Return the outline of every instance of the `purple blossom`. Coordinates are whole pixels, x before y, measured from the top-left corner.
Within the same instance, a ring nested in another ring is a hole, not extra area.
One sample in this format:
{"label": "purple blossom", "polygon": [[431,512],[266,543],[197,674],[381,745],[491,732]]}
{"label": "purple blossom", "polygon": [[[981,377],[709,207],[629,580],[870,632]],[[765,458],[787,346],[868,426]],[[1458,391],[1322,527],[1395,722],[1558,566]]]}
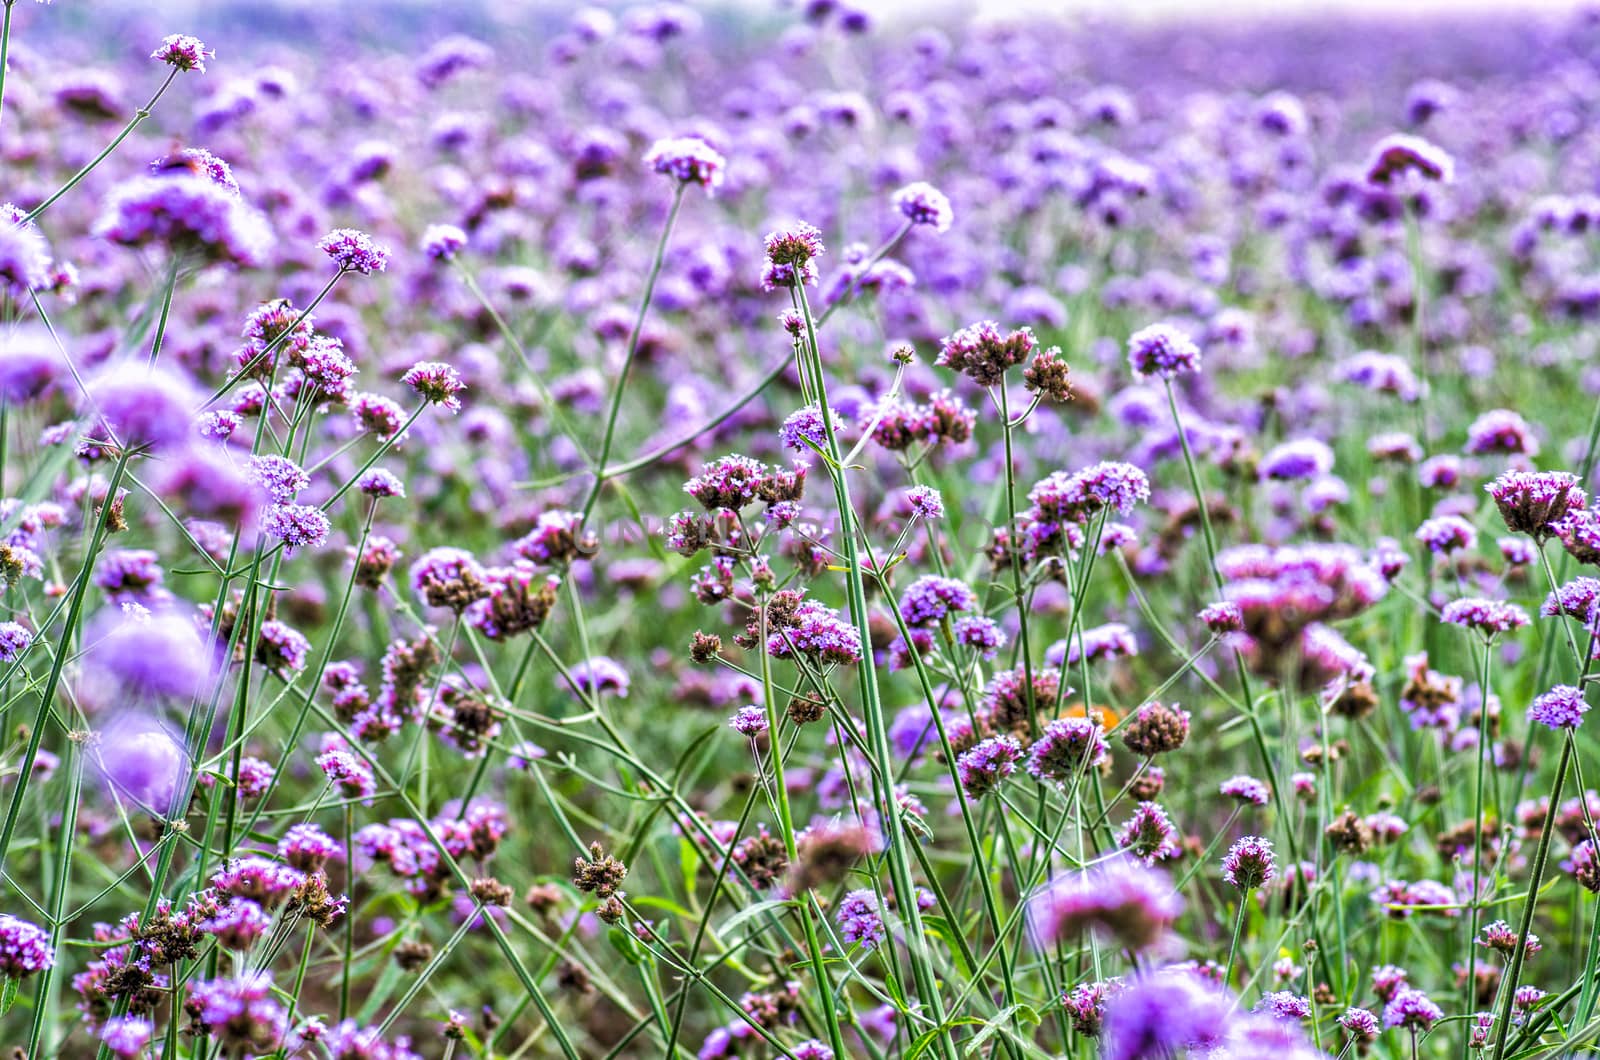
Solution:
{"label": "purple blossom", "polygon": [[860,944],[863,950],[873,950],[884,941],[887,935],[876,896],[872,890],[860,889],[848,893],[840,901],[836,915],[842,938],[847,944]]}
{"label": "purple blossom", "polygon": [[1471,597],[1452,601],[1441,610],[1441,621],[1475,631],[1486,636],[1493,636],[1528,625],[1529,619],[1525,611],[1517,605],[1502,601],[1476,597]]}
{"label": "purple blossom", "polygon": [[935,187],[925,182],[914,182],[898,189],[891,198],[892,205],[900,214],[914,225],[931,227],[937,234],[945,234],[953,224],[954,216],[949,199]]}
{"label": "purple blossom", "polygon": [[452,413],[459,412],[462,406],[459,395],[467,389],[456,369],[450,365],[442,362],[423,361],[415,364],[403,374],[401,381],[426,402],[439,405]]}
{"label": "purple blossom", "polygon": [[1022,749],[1016,739],[1008,735],[987,738],[957,757],[957,775],[963,789],[969,798],[978,799],[999,787],[1002,782],[1016,770],[1016,763],[1022,756]]}
{"label": "purple blossom", "polygon": [[1101,931],[1134,950],[1148,949],[1162,939],[1183,908],[1183,901],[1163,872],[1146,868],[1131,858],[1116,857],[1081,872],[1057,876],[1027,902],[1031,938],[1041,947],[1050,948],[1059,943],[1072,944],[1084,930]]}
{"label": "purple blossom", "polygon": [[657,140],[643,158],[645,165],[654,172],[674,178],[684,184],[698,184],[710,195],[723,181],[726,159],[708,143],[695,135]]}
{"label": "purple blossom", "polygon": [[1272,845],[1268,839],[1256,836],[1247,836],[1235,841],[1223,859],[1223,880],[1243,891],[1259,888],[1272,880],[1276,873],[1276,864]]}
{"label": "purple blossom", "polygon": [[1582,689],[1568,685],[1557,685],[1549,691],[1535,697],[1528,711],[1528,720],[1554,730],[1565,729],[1576,729],[1581,723],[1583,716],[1589,708]]}
{"label": "purple blossom", "polygon": [[754,738],[768,731],[769,721],[765,709],[756,705],[747,705],[739,709],[729,721],[730,726],[743,735]]}
{"label": "purple blossom", "polygon": [[39,926],[10,914],[0,914],[0,979],[21,979],[53,967],[55,956],[49,933]]}
{"label": "purple blossom", "polygon": [[215,52],[207,49],[202,41],[193,36],[174,34],[165,37],[158,48],[151,53],[151,58],[168,64],[180,71],[206,72],[205,59],[215,57]]}
{"label": "purple blossom", "polygon": [[1136,332],[1128,340],[1128,358],[1135,378],[1142,380],[1157,378],[1169,381],[1179,375],[1199,372],[1201,364],[1201,351],[1197,344],[1183,331],[1167,323],[1155,323]]}

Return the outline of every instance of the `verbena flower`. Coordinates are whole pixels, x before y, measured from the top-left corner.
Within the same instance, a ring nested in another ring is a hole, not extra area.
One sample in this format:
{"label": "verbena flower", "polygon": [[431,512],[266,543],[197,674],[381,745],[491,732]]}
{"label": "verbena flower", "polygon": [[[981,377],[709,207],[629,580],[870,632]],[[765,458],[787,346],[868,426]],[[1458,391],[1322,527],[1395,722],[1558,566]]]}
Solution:
{"label": "verbena flower", "polygon": [[215,52],[206,48],[201,40],[193,36],[174,34],[165,37],[155,51],[151,53],[151,58],[172,66],[178,70],[204,73],[206,69],[205,60],[215,57]]}
{"label": "verbena flower", "polygon": [[354,229],[342,228],[331,231],[318,242],[317,247],[332,260],[343,272],[356,272],[365,275],[386,271],[390,253],[387,247],[377,243],[367,234]]}
{"label": "verbena flower", "polygon": [[892,204],[897,211],[914,225],[931,227],[936,233],[943,234],[949,230],[954,220],[954,214],[949,199],[936,188],[925,182],[916,182],[900,187],[891,197]]}

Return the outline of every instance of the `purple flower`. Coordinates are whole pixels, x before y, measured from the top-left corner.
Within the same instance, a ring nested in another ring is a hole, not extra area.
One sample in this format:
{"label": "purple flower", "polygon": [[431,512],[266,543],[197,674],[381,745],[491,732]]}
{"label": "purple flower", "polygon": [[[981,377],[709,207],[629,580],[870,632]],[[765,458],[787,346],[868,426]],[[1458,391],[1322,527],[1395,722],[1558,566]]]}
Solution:
{"label": "purple flower", "polygon": [[203,148],[190,147],[179,149],[172,154],[153,160],[149,168],[153,175],[181,169],[204,177],[230,193],[236,198],[240,198],[241,190],[228,162]]}
{"label": "purple flower", "polygon": [[342,228],[333,230],[318,242],[317,247],[332,259],[342,272],[356,272],[366,275],[386,270],[390,253],[387,247],[376,243],[369,235],[354,229]]}
{"label": "purple flower", "polygon": [[271,974],[265,971],[244,972],[240,977],[192,982],[188,988],[188,1000],[185,1006],[197,1023],[211,1033],[226,1051],[241,1054],[268,1055],[280,1046],[287,1031],[287,1013],[273,995]]}
{"label": "purple flower", "polygon": [[1270,1015],[1275,1018],[1296,1021],[1311,1018],[1312,1008],[1309,998],[1285,990],[1264,993],[1256,1006],[1255,1011]]}
{"label": "purple flower", "polygon": [[1397,991],[1384,1007],[1383,1022],[1386,1027],[1426,1031],[1436,1022],[1444,1017],[1443,1010],[1421,991],[1410,987],[1404,987]]}
{"label": "purple flower", "polygon": [[1468,427],[1468,439],[1464,451],[1470,455],[1499,454],[1537,456],[1540,446],[1528,423],[1514,411],[1503,409],[1493,409],[1482,414]]}
{"label": "purple flower", "polygon": [[88,678],[111,687],[116,696],[136,699],[159,697],[185,702],[207,690],[213,669],[212,660],[192,617],[171,609],[161,609],[150,615],[129,615],[114,607],[102,611],[90,625],[85,641],[85,667]]}
{"label": "purple flower", "polygon": [[16,223],[0,218],[0,294],[6,294],[17,304],[27,304],[31,291],[48,288],[52,282],[50,248],[35,225]]}
{"label": "purple flower", "polygon": [[1370,1010],[1351,1006],[1337,1019],[1340,1025],[1359,1042],[1369,1042],[1375,1040],[1381,1029],[1378,1019]]}
{"label": "purple flower", "polygon": [[1214,634],[1222,634],[1243,630],[1243,618],[1239,606],[1231,602],[1210,603],[1195,616]]}
{"label": "purple flower", "polygon": [[1534,698],[1528,712],[1529,722],[1540,724],[1552,729],[1576,729],[1589,708],[1582,689],[1568,685],[1557,685],[1549,691]]}
{"label": "purple flower", "polygon": [[1041,782],[1052,782],[1063,786],[1084,769],[1098,765],[1110,753],[1099,720],[1084,718],[1063,718],[1050,721],[1043,728],[1039,737],[1029,748],[1028,773]]}
{"label": "purple flower", "polygon": [[852,665],[862,658],[862,647],[859,632],[853,624],[831,609],[819,603],[807,601],[796,610],[787,628],[773,632],[768,639],[768,653],[775,658],[786,658],[794,651],[827,665]]}
{"label": "purple flower", "polygon": [[1448,555],[1456,551],[1474,547],[1477,542],[1477,530],[1472,524],[1460,516],[1446,515],[1424,520],[1415,533],[1415,539],[1437,554]]}
{"label": "purple flower", "polygon": [[708,143],[695,135],[656,140],[642,160],[653,172],[671,177],[685,184],[698,184],[706,190],[708,197],[722,182],[727,160]]}
{"label": "purple flower", "polygon": [[1128,357],[1134,376],[1142,381],[1156,377],[1169,381],[1179,375],[1198,372],[1201,365],[1201,351],[1197,344],[1183,331],[1167,323],[1155,323],[1134,333],[1128,341]]}
{"label": "purple flower", "polygon": [[467,388],[455,368],[443,362],[422,361],[417,363],[405,372],[401,380],[425,401],[442,406],[451,413],[458,412],[462,406],[459,395]]}
{"label": "purple flower", "polygon": [[15,621],[0,622],[0,665],[10,665],[22,656],[32,644],[33,632]]}
{"label": "purple flower", "polygon": [[53,966],[55,957],[49,933],[39,926],[11,915],[0,913],[0,979],[22,979]]}
{"label": "purple flower", "polygon": [[927,575],[920,578],[909,587],[902,596],[900,604],[901,614],[908,627],[936,626],[954,613],[972,610],[978,603],[976,593],[962,581],[935,575]]}
{"label": "purple flower", "polygon": [[406,494],[404,486],[400,479],[391,472],[382,468],[373,468],[361,475],[357,482],[357,488],[366,495],[375,498],[404,498]]}
{"label": "purple flower", "polygon": [[957,757],[957,774],[962,787],[968,797],[978,799],[999,787],[1002,781],[1015,771],[1017,761],[1022,755],[1022,749],[1016,739],[1008,735],[987,738]]}
{"label": "purple flower", "polygon": [[1232,1005],[1226,993],[1186,970],[1166,970],[1140,975],[1106,1002],[1101,1060],[1144,1060],[1149,1057],[1182,1055],[1189,1050],[1202,1055],[1223,1041],[1228,1029]]}
{"label": "purple flower", "polygon": [[914,516],[928,520],[941,520],[945,513],[944,503],[940,492],[931,486],[912,486],[906,491],[905,496]]}
{"label": "purple flower", "polygon": [[936,233],[943,234],[949,230],[953,222],[953,210],[947,197],[935,187],[925,182],[914,182],[898,189],[893,195],[891,201],[895,209],[912,224],[931,227]]}
{"label": "purple flower", "polygon": [[1475,631],[1486,636],[1492,636],[1528,625],[1529,617],[1521,607],[1507,602],[1475,597],[1469,597],[1450,602],[1441,610],[1441,621]]}
{"label": "purple flower", "polygon": [[762,288],[769,291],[815,283],[817,276],[814,260],[825,252],[819,230],[803,221],[798,221],[789,227],[771,232],[763,239],[767,265],[762,276]]}
{"label": "purple flower", "polygon": [[126,446],[159,449],[179,446],[189,440],[192,428],[191,418],[200,399],[187,377],[162,367],[152,368],[142,363],[123,361],[98,372],[88,383],[88,399],[91,410],[97,414],[119,442]]}
{"label": "purple flower", "polygon": [[1408,363],[1402,357],[1370,351],[1363,351],[1343,360],[1338,367],[1338,379],[1356,384],[1374,392],[1393,394],[1408,403],[1415,402],[1421,395],[1423,388]]}
{"label": "purple flower", "polygon": [[1415,173],[1427,180],[1448,184],[1454,179],[1454,163],[1450,155],[1426,139],[1408,134],[1395,133],[1385,137],[1374,147],[1366,167],[1366,179],[1370,184],[1387,185],[1410,173]]}
{"label": "purple flower", "polygon": [[202,41],[193,36],[174,34],[165,37],[158,48],[151,53],[151,58],[171,65],[180,71],[206,72],[205,59],[215,57],[215,52],[207,49]]}
{"label": "purple flower", "polygon": [[1117,857],[1077,873],[1057,876],[1027,901],[1030,936],[1040,947],[1050,948],[1059,943],[1072,944],[1085,929],[1107,934],[1131,949],[1146,950],[1162,939],[1183,908],[1183,902],[1164,873],[1146,868],[1127,857]]}
{"label": "purple flower", "polygon": [[992,660],[1007,641],[1006,635],[997,622],[985,616],[963,616],[955,621],[952,627],[952,634],[955,642],[976,650],[984,660]]}
{"label": "purple flower", "polygon": [[[799,410],[790,415],[779,428],[779,439],[786,448],[797,453],[808,453],[815,449],[826,449],[826,435],[823,417],[817,405],[813,404]],[[838,412],[830,409],[831,417],[836,426],[844,421]]]}
{"label": "purple flower", "polygon": [[1116,838],[1119,847],[1147,865],[1177,857],[1181,854],[1180,835],[1164,808],[1152,801],[1141,801]]}
{"label": "purple flower", "polygon": [[189,757],[179,734],[172,731],[155,719],[141,715],[125,714],[100,731],[95,749],[94,764],[101,776],[116,793],[154,815],[163,818],[178,812],[177,799],[183,791],[190,767]]}
{"label": "purple flower", "polygon": [[1508,529],[1514,532],[1526,534],[1541,542],[1556,532],[1556,525],[1572,511],[1586,509],[1587,495],[1578,485],[1577,476],[1564,472],[1534,472],[1513,470],[1504,473],[1485,488],[1495,502]]}
{"label": "purple flower", "polygon": [[202,932],[216,937],[220,946],[230,949],[246,951],[271,928],[274,919],[257,902],[244,898],[233,898],[214,915],[198,923],[197,927]]}
{"label": "purple flower", "polygon": [[1104,625],[1081,631],[1070,641],[1057,641],[1046,650],[1046,660],[1050,665],[1058,667],[1065,661],[1069,665],[1075,665],[1083,660],[1092,661],[1122,657],[1133,657],[1139,654],[1137,641],[1126,625],[1121,623],[1109,623]]}
{"label": "purple flower", "polygon": [[1330,472],[1334,464],[1334,454],[1326,444],[1316,439],[1303,438],[1290,440],[1275,446],[1262,457],[1258,470],[1259,477],[1263,480],[1293,481],[1310,479]]}
{"label": "purple flower", "polygon": [[1130,514],[1136,505],[1148,501],[1150,494],[1149,479],[1142,470],[1130,464],[1115,462],[1102,462],[1072,473],[1057,471],[1036,484],[1027,496],[1034,509],[1029,514],[1034,521],[1041,523],[1084,523],[1097,512],[1110,511],[1122,515]]}
{"label": "purple flower", "polygon": [[953,369],[968,376],[980,386],[991,387],[1001,383],[1006,370],[1027,359],[1037,346],[1032,330],[1026,327],[1004,333],[996,321],[984,320],[970,325],[944,338],[935,364]]}
{"label": "purple flower", "polygon": [[283,542],[287,554],[292,554],[304,548],[319,548],[325,543],[331,531],[331,523],[325,513],[318,507],[294,504],[275,504],[263,510],[261,518],[261,527],[264,533]]}
{"label": "purple flower", "polygon": [[154,1026],[150,1020],[141,1016],[126,1015],[107,1019],[101,1031],[101,1040],[112,1054],[124,1060],[135,1060],[143,1055],[153,1036]]}
{"label": "purple flower", "polygon": [[769,721],[765,709],[756,705],[747,705],[739,709],[730,720],[729,725],[742,735],[753,738],[768,731]]}
{"label": "purple flower", "polygon": [[297,494],[308,487],[310,483],[309,475],[297,464],[280,455],[251,456],[247,462],[247,476],[252,482],[261,487],[275,504],[287,504],[293,501]]}
{"label": "purple flower", "polygon": [[1248,836],[1236,840],[1222,860],[1224,881],[1244,891],[1259,888],[1272,880],[1276,873],[1275,857],[1270,840],[1257,836]]}
{"label": "purple flower", "polygon": [[886,937],[886,933],[876,896],[873,891],[866,889],[851,891],[840,901],[836,915],[842,938],[848,944],[859,943],[863,950],[871,950],[883,942]]}
{"label": "purple flower", "polygon": [[468,237],[462,229],[452,224],[431,224],[423,232],[421,243],[422,250],[427,257],[435,261],[452,261],[468,242]]}
{"label": "purple flower", "polygon": [[626,671],[611,658],[603,656],[597,656],[573,665],[570,669],[570,685],[574,690],[590,694],[610,693],[620,698],[626,698],[629,692],[630,680]]}
{"label": "purple flower", "polygon": [[1266,784],[1255,778],[1245,775],[1237,775],[1222,782],[1219,789],[1221,794],[1247,804],[1263,806],[1269,802],[1271,793]]}
{"label": "purple flower", "polygon": [[336,747],[323,751],[316,760],[316,764],[331,784],[338,788],[345,798],[365,799],[372,795],[376,787],[374,773],[365,761],[346,749]]}
{"label": "purple flower", "polygon": [[248,268],[263,264],[273,243],[273,233],[264,217],[224,186],[186,169],[164,170],[160,175],[135,177],[120,182],[107,197],[93,232],[117,244],[133,247],[160,246],[186,258],[193,257],[205,263],[224,263]]}

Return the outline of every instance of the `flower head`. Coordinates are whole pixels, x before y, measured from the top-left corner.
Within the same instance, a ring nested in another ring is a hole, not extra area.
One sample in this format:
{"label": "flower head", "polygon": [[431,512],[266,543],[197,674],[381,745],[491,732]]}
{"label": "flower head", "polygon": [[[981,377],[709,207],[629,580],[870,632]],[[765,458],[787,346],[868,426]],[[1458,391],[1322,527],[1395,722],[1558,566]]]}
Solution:
{"label": "flower head", "polygon": [[1128,341],[1129,362],[1136,378],[1143,380],[1158,377],[1168,381],[1181,374],[1199,372],[1201,363],[1201,350],[1190,336],[1170,324],[1156,323],[1134,333]]}
{"label": "flower head", "polygon": [[417,363],[405,372],[400,380],[427,402],[440,405],[452,413],[460,411],[462,404],[459,395],[467,388],[454,366],[441,362],[424,361]]}
{"label": "flower head", "polygon": [[1549,691],[1534,698],[1528,712],[1529,722],[1540,724],[1552,729],[1576,729],[1589,708],[1582,689],[1568,685],[1557,685]]}
{"label": "flower head", "polygon": [[193,36],[174,34],[164,38],[158,48],[151,53],[151,58],[168,64],[180,71],[194,71],[202,73],[206,71],[205,59],[215,57],[215,52],[206,48],[201,40]]}
{"label": "flower head", "polygon": [[694,135],[657,140],[642,159],[653,172],[671,177],[685,184],[698,184],[710,195],[722,182],[727,160],[707,142]]}
{"label": "flower head", "polygon": [[892,196],[892,204],[899,213],[914,225],[929,226],[938,234],[947,233],[953,222],[953,210],[947,197],[935,187],[925,182],[915,182],[901,187]]}
{"label": "flower head", "polygon": [[1386,185],[1410,173],[1415,173],[1428,180],[1449,184],[1454,178],[1454,162],[1450,155],[1429,141],[1417,136],[1396,133],[1385,137],[1374,147],[1366,169],[1368,183]]}
{"label": "flower head", "polygon": [[331,231],[318,242],[317,246],[344,272],[356,272],[366,275],[376,272],[383,272],[387,267],[390,252],[387,247],[377,243],[367,234],[354,229],[342,228]]}

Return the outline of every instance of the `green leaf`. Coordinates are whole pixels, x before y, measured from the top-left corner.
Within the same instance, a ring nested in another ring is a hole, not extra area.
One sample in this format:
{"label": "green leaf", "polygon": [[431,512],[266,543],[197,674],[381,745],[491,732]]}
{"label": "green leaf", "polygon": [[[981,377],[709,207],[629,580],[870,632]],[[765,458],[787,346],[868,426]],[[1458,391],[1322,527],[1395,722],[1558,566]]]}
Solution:
{"label": "green leaf", "polygon": [[633,934],[618,927],[611,927],[608,931],[608,940],[614,948],[618,950],[629,963],[635,965],[642,964],[646,959],[647,955]]}
{"label": "green leaf", "polygon": [[737,927],[748,921],[792,904],[792,899],[774,899],[758,902],[735,913],[724,922],[717,931],[719,935],[729,934]]}
{"label": "green leaf", "polygon": [[4,1016],[14,1005],[19,992],[20,980],[10,977],[0,978],[0,1016]]}

